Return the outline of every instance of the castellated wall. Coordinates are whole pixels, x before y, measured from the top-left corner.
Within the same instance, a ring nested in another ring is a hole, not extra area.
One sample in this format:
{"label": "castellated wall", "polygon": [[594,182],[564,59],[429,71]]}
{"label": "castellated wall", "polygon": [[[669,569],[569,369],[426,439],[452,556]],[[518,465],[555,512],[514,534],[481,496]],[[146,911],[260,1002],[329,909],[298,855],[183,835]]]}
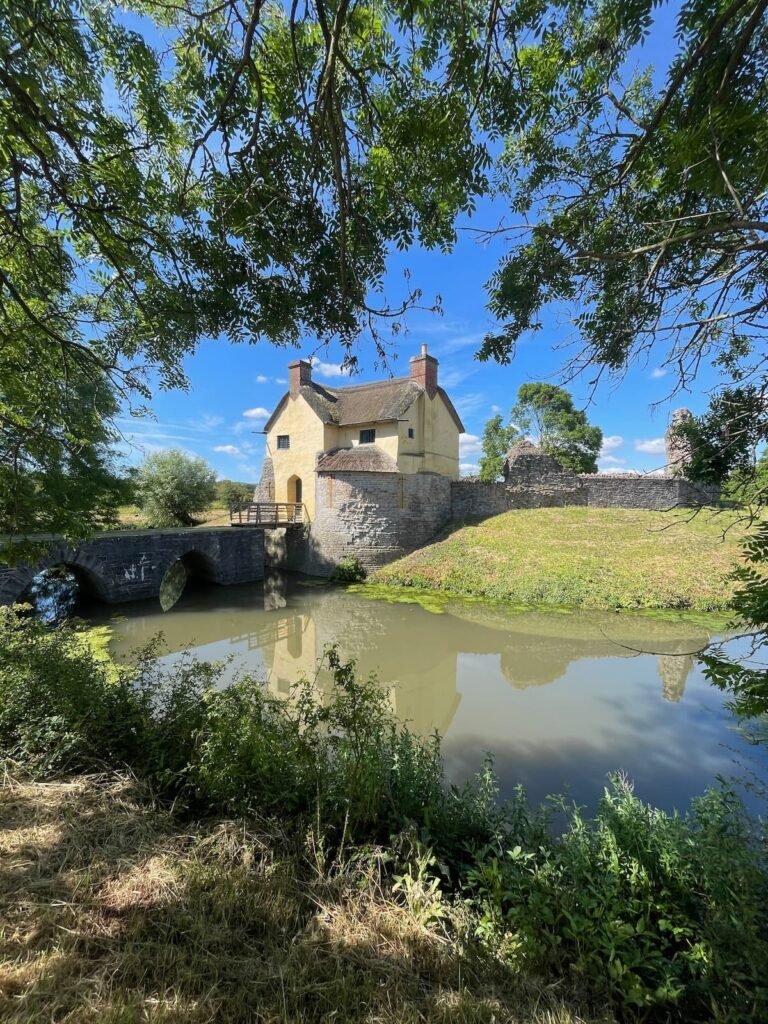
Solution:
{"label": "castellated wall", "polygon": [[580,477],[588,496],[587,505],[595,507],[634,508],[657,510],[719,503],[719,489],[695,484],[678,476],[645,476],[633,474],[585,474]]}

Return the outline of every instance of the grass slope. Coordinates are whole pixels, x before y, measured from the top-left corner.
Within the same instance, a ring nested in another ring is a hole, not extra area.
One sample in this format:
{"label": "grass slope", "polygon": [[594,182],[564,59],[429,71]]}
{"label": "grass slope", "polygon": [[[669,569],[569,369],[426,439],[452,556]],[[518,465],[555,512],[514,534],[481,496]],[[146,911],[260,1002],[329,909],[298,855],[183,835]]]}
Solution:
{"label": "grass slope", "polygon": [[586,1019],[567,1007],[568,985],[546,986],[501,969],[499,962],[455,938],[453,909],[445,905],[430,913],[434,897],[416,887],[404,901],[382,887],[377,862],[325,865],[320,850],[299,850],[276,829],[223,821],[182,826],[172,815],[152,805],[135,781],[114,776],[42,783],[15,781],[6,776],[0,791],[0,1018],[6,1024],[35,1024],[45,1021],[109,1024],[252,1024],[335,1022],[393,1024],[577,1024]]}
{"label": "grass slope", "polygon": [[734,512],[662,512],[574,507],[512,511],[473,525],[454,526],[433,543],[377,571],[372,582],[393,586],[425,588],[528,605],[570,606],[597,609],[632,608],[672,608],[711,611],[728,608],[733,586],[726,578],[737,559],[744,532]]}

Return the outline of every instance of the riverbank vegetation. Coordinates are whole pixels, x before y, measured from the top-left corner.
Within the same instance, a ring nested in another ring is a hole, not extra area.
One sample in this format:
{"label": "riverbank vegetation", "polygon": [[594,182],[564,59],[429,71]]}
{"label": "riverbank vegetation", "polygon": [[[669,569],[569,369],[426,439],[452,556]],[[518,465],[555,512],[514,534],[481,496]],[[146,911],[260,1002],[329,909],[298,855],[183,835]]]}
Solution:
{"label": "riverbank vegetation", "polygon": [[511,511],[476,524],[450,527],[431,544],[375,572],[371,581],[392,586],[423,588],[526,605],[568,606],[595,609],[689,609],[699,611],[716,611],[730,608],[735,587],[728,577],[737,562],[746,528],[737,513],[677,510],[671,512],[573,507]]}
{"label": "riverbank vegetation", "polygon": [[448,789],[443,781],[439,739],[425,741],[391,719],[385,692],[328,651],[334,687],[322,694],[300,680],[288,702],[246,676],[220,691],[218,666],[184,660],[167,674],[158,669],[151,647],[130,670],[97,660],[68,626],[49,629],[5,610],[0,615],[0,746],[4,771],[2,844],[12,866],[2,890],[4,1019],[27,1023],[56,1006],[56,1020],[247,1021],[257,1009],[267,1021],[439,1021],[703,1020],[752,1021],[768,1014],[763,968],[768,951],[765,911],[768,893],[765,837],[730,791],[718,788],[695,801],[686,817],[671,816],[643,805],[620,778],[611,781],[594,819],[559,801],[537,811],[520,794],[499,807],[490,765],[472,787]]}

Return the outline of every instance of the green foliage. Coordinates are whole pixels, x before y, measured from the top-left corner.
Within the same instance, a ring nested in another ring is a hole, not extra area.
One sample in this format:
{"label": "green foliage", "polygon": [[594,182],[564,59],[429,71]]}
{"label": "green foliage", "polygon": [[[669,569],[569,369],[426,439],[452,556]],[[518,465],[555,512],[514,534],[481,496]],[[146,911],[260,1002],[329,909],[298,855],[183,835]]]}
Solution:
{"label": "green foliage", "polygon": [[572,396],[562,388],[547,383],[525,383],[519,389],[516,403],[511,412],[512,419],[522,433],[530,435],[543,450],[556,458],[565,467],[580,473],[593,473],[597,471],[597,460],[602,444],[602,432],[599,427],[589,425],[585,412],[574,407]]}
{"label": "green foliage", "polygon": [[254,492],[254,485],[228,480],[218,480],[215,485],[215,491],[216,501],[226,507],[232,504],[252,501]]}
{"label": "green foliage", "polygon": [[730,652],[728,642],[711,647],[702,658],[707,678],[728,694],[728,703],[737,714],[750,718],[768,719],[768,670],[764,667],[768,641],[768,576],[765,569],[768,563],[768,521],[759,522],[744,545],[745,560],[733,572],[731,578],[737,584],[733,604],[738,619],[731,626],[746,635],[745,640],[749,642],[749,651],[735,662]]}
{"label": "green foliage", "polygon": [[501,414],[497,414],[485,424],[482,437],[482,446],[483,454],[480,459],[479,470],[480,479],[487,482],[497,481],[502,475],[503,467],[506,454],[510,447],[519,436],[519,432],[515,423],[504,427]]}
{"label": "green foliage", "polygon": [[315,852],[373,840],[378,844],[377,871],[390,862],[397,864],[396,888],[424,929],[442,921],[453,895],[460,895],[464,922],[497,957],[545,985],[573,985],[601,1014],[608,1010],[623,1020],[747,1023],[765,1018],[768,1008],[764,966],[768,954],[766,841],[734,795],[725,789],[707,792],[685,817],[667,815],[640,803],[622,781],[613,780],[593,820],[559,800],[554,805],[561,834],[554,833],[552,813],[530,809],[521,790],[501,808],[490,763],[473,787],[444,789],[438,737],[426,742],[392,719],[386,691],[373,679],[358,679],[353,663],[342,663],[333,649],[325,652],[334,687],[324,695],[306,680],[297,683],[289,701],[279,698],[248,676],[220,690],[221,667],[183,659],[169,673],[157,667],[157,646],[145,650],[130,675],[96,658],[83,638],[66,626],[50,630],[7,609],[0,612],[0,766],[47,777],[65,770],[91,771],[127,765],[179,810],[277,819],[280,829],[303,841],[310,832]]}
{"label": "green foliage", "polygon": [[515,441],[527,436],[564,466],[580,473],[592,473],[597,471],[597,460],[602,444],[602,432],[599,427],[589,425],[585,412],[575,409],[572,397],[565,389],[547,383],[527,383],[520,386],[509,425],[504,426],[502,417],[499,413],[486,422],[482,439],[483,455],[480,461],[480,480],[496,481],[502,474],[506,453]]}
{"label": "green foliage", "polygon": [[121,6],[94,0],[1,0],[0,7],[0,207],[4,216],[0,279],[0,530],[49,530],[80,536],[114,512],[106,447],[117,438],[108,426],[120,400],[130,407],[150,397],[150,379],[164,387],[184,385],[182,361],[202,337],[295,344],[307,334],[351,347],[362,330],[372,327],[382,355],[378,313],[397,333],[400,313],[420,299],[421,292],[407,284],[401,307],[375,309],[369,295],[379,290],[389,245],[451,248],[455,216],[487,189],[488,147],[472,130],[487,60],[478,32],[485,16],[484,3],[424,5],[401,1],[375,8],[317,0],[287,12],[282,5],[227,0],[218,6],[135,0]]}
{"label": "green foliage", "polygon": [[335,568],[331,578],[335,581],[347,583],[355,583],[363,581],[366,577],[367,573],[356,557],[348,557],[341,560]]}
{"label": "green foliage", "polygon": [[606,791],[595,819],[587,820],[578,808],[559,805],[567,823],[559,839],[543,828],[541,818],[518,806],[516,825],[481,852],[465,880],[478,916],[478,931],[516,968],[526,967],[547,977],[569,977],[583,985],[596,1006],[610,1007],[623,1019],[747,1022],[763,1018],[768,1012],[768,995],[763,964],[768,948],[765,908],[768,891],[768,867],[760,837],[738,799],[726,790],[712,790],[695,801],[686,817],[672,816],[644,805],[618,777]]}
{"label": "green foliage", "polygon": [[149,454],[140,468],[136,480],[136,501],[147,524],[156,527],[188,526],[194,524],[194,515],[207,509],[215,497],[215,471],[201,458],[188,456],[179,450],[171,450]]}
{"label": "green foliage", "polygon": [[6,762],[17,763],[36,774],[44,775],[65,770],[97,769],[102,765],[135,762],[140,753],[145,731],[145,711],[124,674],[111,679],[105,664],[97,659],[93,651],[65,626],[49,629],[31,618],[22,618],[8,607],[0,608],[0,755]]}

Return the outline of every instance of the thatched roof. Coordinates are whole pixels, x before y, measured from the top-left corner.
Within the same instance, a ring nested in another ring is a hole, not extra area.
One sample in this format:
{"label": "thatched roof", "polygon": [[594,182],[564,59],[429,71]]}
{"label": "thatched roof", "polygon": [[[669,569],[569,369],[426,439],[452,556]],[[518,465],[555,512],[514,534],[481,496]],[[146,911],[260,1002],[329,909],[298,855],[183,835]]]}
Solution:
{"label": "thatched roof", "polygon": [[[404,417],[409,408],[424,390],[423,386],[409,377],[404,377],[366,384],[335,388],[324,387],[313,381],[300,387],[300,394],[323,421],[341,426],[396,421]],[[443,400],[458,429],[463,432],[464,427],[452,403],[444,389],[438,387],[437,391]],[[288,399],[286,393],[265,425],[265,430],[269,431]]]}
{"label": "thatched roof", "polygon": [[399,472],[396,461],[375,444],[365,444],[349,448],[335,448],[324,454],[318,459],[317,468],[317,473],[336,472],[352,472],[395,473]]}

